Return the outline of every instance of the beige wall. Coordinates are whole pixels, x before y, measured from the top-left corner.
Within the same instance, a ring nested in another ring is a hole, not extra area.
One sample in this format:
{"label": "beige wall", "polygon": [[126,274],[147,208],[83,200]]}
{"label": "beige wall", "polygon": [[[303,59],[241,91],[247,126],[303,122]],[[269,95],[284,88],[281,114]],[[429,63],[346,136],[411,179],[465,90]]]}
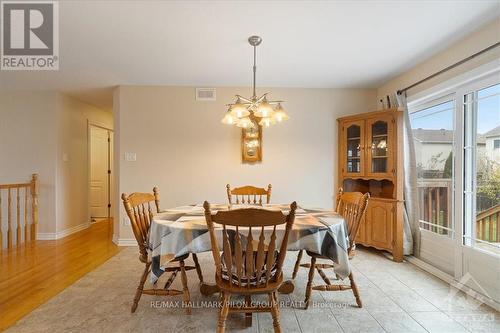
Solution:
{"label": "beige wall", "polygon": [[[207,200],[214,202],[226,202],[225,184],[239,185],[252,184],[260,186],[273,184],[273,202],[290,202],[295,199],[302,205],[332,207],[335,189],[336,159],[336,118],[341,115],[371,111],[375,108],[376,95],[375,90],[309,89],[275,88],[258,90],[270,92],[270,96],[286,100],[285,106],[292,118],[287,122],[263,131],[263,162],[255,165],[241,164],[240,130],[220,123],[228,102],[232,101],[234,94],[249,95],[251,88],[217,88],[217,102],[196,102],[194,87],[137,87],[121,86],[115,93],[114,107],[115,119],[115,160],[119,175],[116,192],[151,191],[154,185],[160,187],[162,207],[198,203]],[[123,224],[124,210],[119,207],[121,225],[119,239],[133,239],[130,227]],[[125,162],[124,152],[137,153],[137,162]]]}
{"label": "beige wall", "polygon": [[[378,99],[386,95],[391,94],[414,83],[483,49],[500,41],[500,18],[490,23],[436,55],[425,61],[416,65],[401,75],[387,82],[379,87],[377,91]],[[412,89],[407,92],[408,96],[426,89],[479,66],[494,60],[500,58],[500,47],[498,47],[465,63],[431,80]]]}
{"label": "beige wall", "polygon": [[[55,195],[56,173],[56,148],[57,126],[55,121],[56,113],[56,97],[55,93],[37,92],[22,93],[18,92],[0,92],[0,183],[6,183],[29,182],[32,173],[39,173],[40,187],[39,218],[39,231],[45,233],[51,233],[56,231],[55,227],[56,203]],[[3,196],[3,229],[6,230],[6,206],[7,200]]]}
{"label": "beige wall", "polygon": [[[87,119],[108,127],[113,127],[112,114],[96,108],[62,94],[54,92],[1,92],[0,100],[0,183],[27,182],[32,173],[39,173],[40,181],[39,210],[39,237],[49,238],[68,229],[88,222],[87,153]],[[68,162],[63,162],[63,154],[68,154]],[[5,231],[5,220],[3,227]]]}
{"label": "beige wall", "polygon": [[[107,112],[62,94],[58,94],[58,132],[59,136],[57,150],[57,183],[56,198],[57,230],[60,231],[79,226],[89,222],[90,220],[88,205],[89,188],[88,183],[88,135],[87,126],[88,122],[111,129],[113,128],[113,117],[111,112]],[[66,154],[67,161],[63,161]]]}

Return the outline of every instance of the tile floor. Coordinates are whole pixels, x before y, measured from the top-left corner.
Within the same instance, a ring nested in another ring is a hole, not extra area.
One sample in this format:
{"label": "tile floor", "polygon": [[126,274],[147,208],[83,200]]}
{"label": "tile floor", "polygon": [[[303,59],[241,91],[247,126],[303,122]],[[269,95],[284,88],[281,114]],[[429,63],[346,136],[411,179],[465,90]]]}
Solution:
{"label": "tile floor", "polygon": [[[293,294],[279,296],[283,304],[281,311],[281,324],[283,332],[437,332],[500,332],[500,314],[459,292],[450,289],[447,284],[408,263],[394,263],[375,251],[360,249],[352,262],[355,279],[359,287],[364,308],[357,308],[351,291],[335,292],[313,292],[312,305],[308,310],[301,309],[307,278],[307,270],[302,267],[295,282],[296,288]],[[191,316],[184,315],[184,310],[175,306],[180,299],[143,296],[135,315],[129,312],[135,288],[142,270],[135,248],[127,248],[98,268],[12,326],[7,332],[214,332],[216,327],[217,309],[204,307],[194,308]],[[233,314],[228,318],[228,332],[272,332],[272,320],[270,314],[254,314],[252,327],[244,327],[241,315]],[[192,304],[202,306],[201,302],[217,301],[217,296],[203,297],[197,289],[197,274],[193,270],[189,274]],[[213,268],[211,253],[203,253],[200,257],[206,280],[213,281]],[[285,273],[289,278],[296,256],[296,252],[288,252]],[[320,277],[316,276],[315,283],[321,283]],[[178,287],[180,283],[178,278],[174,284]]]}

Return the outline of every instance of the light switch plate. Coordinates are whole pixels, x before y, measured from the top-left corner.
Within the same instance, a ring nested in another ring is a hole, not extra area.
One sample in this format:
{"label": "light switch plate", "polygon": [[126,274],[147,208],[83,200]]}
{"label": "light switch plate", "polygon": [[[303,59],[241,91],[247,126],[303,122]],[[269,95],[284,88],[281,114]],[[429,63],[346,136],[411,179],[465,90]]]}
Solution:
{"label": "light switch plate", "polygon": [[136,161],[136,153],[128,152],[126,152],[125,155],[125,161]]}

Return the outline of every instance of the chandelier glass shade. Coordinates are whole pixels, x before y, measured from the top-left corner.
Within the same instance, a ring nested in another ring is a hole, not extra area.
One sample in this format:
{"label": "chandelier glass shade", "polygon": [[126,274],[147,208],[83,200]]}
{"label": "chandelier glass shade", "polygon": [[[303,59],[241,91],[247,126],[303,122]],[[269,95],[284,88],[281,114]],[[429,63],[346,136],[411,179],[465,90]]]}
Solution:
{"label": "chandelier glass shade", "polygon": [[224,124],[231,125],[235,125],[241,128],[251,128],[258,124],[261,126],[268,127],[277,123],[288,120],[289,117],[283,108],[281,104],[283,101],[268,100],[266,93],[259,97],[257,97],[256,90],[256,47],[261,43],[262,39],[258,36],[251,36],[248,40],[251,46],[253,46],[254,52],[253,81],[253,94],[251,98],[246,98],[236,94],[236,99],[234,103],[228,104],[228,110],[221,121]]}

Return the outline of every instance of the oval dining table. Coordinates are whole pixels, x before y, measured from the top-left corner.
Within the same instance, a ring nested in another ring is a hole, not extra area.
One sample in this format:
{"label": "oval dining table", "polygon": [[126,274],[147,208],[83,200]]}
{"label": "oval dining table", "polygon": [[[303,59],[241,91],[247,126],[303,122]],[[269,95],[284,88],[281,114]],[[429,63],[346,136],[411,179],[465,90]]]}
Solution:
{"label": "oval dining table", "polygon": [[[156,282],[160,277],[170,261],[179,256],[189,253],[199,253],[211,251],[211,243],[202,205],[191,205],[172,208],[163,211],[154,215],[150,230],[149,244],[152,267],[150,278],[152,283]],[[296,217],[288,241],[287,250],[291,251],[298,250],[305,250],[320,254],[332,260],[336,276],[341,279],[348,277],[350,273],[349,260],[347,250],[349,244],[347,227],[342,216],[330,210],[300,208],[296,209]],[[200,285],[200,292],[206,296],[218,292],[217,286],[203,281]],[[251,206],[235,205],[211,205],[212,215],[219,210],[246,208]],[[266,204],[259,208],[273,210],[280,210],[286,215],[290,206],[282,204]],[[294,289],[293,281],[289,280],[284,282],[279,291],[283,293],[291,293]],[[284,225],[276,229],[277,242],[279,242],[285,230]],[[221,240],[223,233],[219,233]],[[268,231],[272,233],[272,227]]]}

